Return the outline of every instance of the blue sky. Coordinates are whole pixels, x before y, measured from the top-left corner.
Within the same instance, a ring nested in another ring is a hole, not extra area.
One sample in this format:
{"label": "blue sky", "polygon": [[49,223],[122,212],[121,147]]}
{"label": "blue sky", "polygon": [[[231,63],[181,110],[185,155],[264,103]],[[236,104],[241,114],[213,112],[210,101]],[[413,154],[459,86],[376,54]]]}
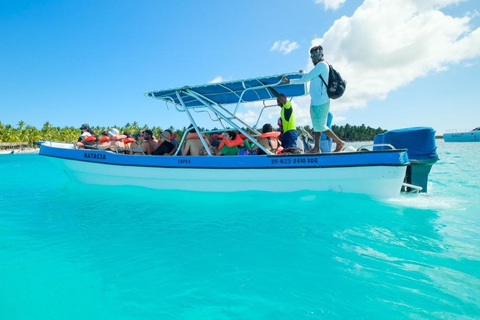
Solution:
{"label": "blue sky", "polygon": [[[146,91],[279,74],[311,69],[307,50],[314,44],[323,44],[326,58],[348,81],[346,95],[331,104],[335,124],[365,125],[390,129],[418,126],[431,126],[440,134],[451,129],[468,130],[480,125],[480,91],[478,87],[480,68],[480,7],[477,0],[347,0],[183,1],[127,1],[115,0],[53,1],[0,0],[0,122],[16,126],[20,120],[39,128],[48,120],[53,126],[78,126],[83,123],[105,126],[123,125],[136,121],[141,125],[181,128],[188,125],[188,118],[163,103],[143,95]],[[298,125],[310,124],[308,113],[309,99],[305,97],[294,99]],[[250,123],[260,110],[257,105],[246,105],[242,111]],[[267,113],[265,121],[276,122],[277,114]]]}

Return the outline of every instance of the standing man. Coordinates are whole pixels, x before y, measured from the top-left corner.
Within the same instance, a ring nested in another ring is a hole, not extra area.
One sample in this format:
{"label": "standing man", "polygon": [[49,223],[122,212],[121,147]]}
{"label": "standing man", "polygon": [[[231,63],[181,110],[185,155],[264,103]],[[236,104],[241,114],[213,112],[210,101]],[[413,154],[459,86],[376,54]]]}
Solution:
{"label": "standing man", "polygon": [[297,143],[298,133],[296,129],[294,112],[291,103],[284,94],[279,94],[277,97],[277,104],[281,109],[281,115],[283,131],[281,138],[282,145],[284,149],[291,148],[297,148]]}
{"label": "standing man", "polygon": [[291,148],[297,148],[297,143],[298,133],[296,129],[294,111],[290,101],[288,101],[286,95],[278,93],[276,90],[271,87],[267,88],[276,96],[277,100],[277,104],[281,109],[282,130],[282,134],[280,138],[282,145],[284,149]]}
{"label": "standing man", "polygon": [[282,76],[282,81],[288,83],[296,84],[305,83],[310,81],[310,88],[311,104],[310,111],[314,132],[314,138],[315,144],[310,153],[321,153],[320,148],[320,141],[321,133],[324,133],[336,143],[336,148],[333,152],[338,152],[342,150],[345,144],[343,140],[339,139],[337,135],[327,126],[327,119],[330,106],[330,99],[327,93],[327,89],[320,76],[321,75],[325,82],[328,83],[329,77],[329,66],[324,60],[323,47],[321,45],[310,48],[310,56],[315,67],[308,73],[302,75],[302,78],[289,80],[284,76]]}

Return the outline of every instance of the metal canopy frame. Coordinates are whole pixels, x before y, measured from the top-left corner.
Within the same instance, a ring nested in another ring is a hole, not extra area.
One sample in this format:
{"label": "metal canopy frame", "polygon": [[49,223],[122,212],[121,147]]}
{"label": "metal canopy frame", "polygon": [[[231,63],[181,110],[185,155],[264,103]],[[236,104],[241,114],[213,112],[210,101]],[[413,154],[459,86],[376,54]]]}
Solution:
{"label": "metal canopy frame", "polygon": [[[201,134],[217,132],[224,132],[228,130],[226,124],[241,133],[254,144],[268,155],[273,154],[257,141],[254,137],[262,134],[257,130],[257,126],[263,111],[267,108],[278,106],[274,105],[266,105],[264,100],[273,99],[276,97],[267,87],[288,87],[280,80],[280,76],[273,76],[263,78],[240,80],[241,81],[219,83],[201,86],[189,87],[183,87],[156,92],[150,92],[145,94],[146,96],[165,101],[165,102],[174,104],[177,111],[186,113],[205,149],[210,156],[212,155],[209,142]],[[250,126],[237,116],[238,109],[243,102],[263,101],[264,105],[254,126]],[[201,130],[197,124],[194,113],[199,113],[206,112],[212,121],[218,121],[224,129],[217,130]],[[228,98],[232,99],[234,96],[237,101],[233,113],[220,103],[216,102],[213,97],[209,99],[208,95],[220,97],[230,95]],[[300,89],[290,90],[292,96],[300,96],[306,94],[306,88],[304,84]],[[214,92],[204,93],[199,92],[214,86],[225,91],[218,94]],[[227,86],[230,84],[237,85],[241,82],[241,89],[234,90]],[[297,73],[285,75],[289,78],[296,78],[301,75]],[[254,92],[247,101],[243,97],[250,92]],[[185,141],[186,134],[184,134],[180,142],[181,147]],[[260,80],[268,79],[270,83],[266,83]],[[179,148],[174,155],[177,155],[181,148]],[[272,78],[276,80],[273,83]],[[247,131],[254,132],[251,134]]]}

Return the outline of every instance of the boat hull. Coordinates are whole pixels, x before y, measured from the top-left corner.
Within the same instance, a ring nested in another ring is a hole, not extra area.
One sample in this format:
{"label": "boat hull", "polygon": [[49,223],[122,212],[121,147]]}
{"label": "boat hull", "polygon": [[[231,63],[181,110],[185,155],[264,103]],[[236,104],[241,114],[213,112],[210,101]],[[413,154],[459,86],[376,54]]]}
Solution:
{"label": "boat hull", "polygon": [[208,156],[180,156],[172,157],[123,155],[95,150],[75,150],[42,145],[40,155],[47,156],[63,168],[71,180],[87,184],[140,186],[164,190],[181,190],[210,192],[261,191],[288,192],[304,190],[319,191],[332,191],[365,194],[381,198],[398,196],[403,182],[408,161],[405,150],[311,155],[263,156],[224,156],[220,157]]}

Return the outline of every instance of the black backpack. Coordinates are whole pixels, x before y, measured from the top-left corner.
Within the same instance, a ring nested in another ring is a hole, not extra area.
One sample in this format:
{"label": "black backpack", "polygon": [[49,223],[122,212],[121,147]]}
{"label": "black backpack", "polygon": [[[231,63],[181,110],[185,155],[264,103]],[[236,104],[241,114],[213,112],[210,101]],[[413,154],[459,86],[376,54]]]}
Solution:
{"label": "black backpack", "polygon": [[327,86],[327,84],[321,75],[319,75],[319,76],[327,88],[327,93],[330,99],[336,99],[341,97],[345,91],[346,89],[346,80],[343,80],[339,72],[337,71],[329,64],[329,81]]}

